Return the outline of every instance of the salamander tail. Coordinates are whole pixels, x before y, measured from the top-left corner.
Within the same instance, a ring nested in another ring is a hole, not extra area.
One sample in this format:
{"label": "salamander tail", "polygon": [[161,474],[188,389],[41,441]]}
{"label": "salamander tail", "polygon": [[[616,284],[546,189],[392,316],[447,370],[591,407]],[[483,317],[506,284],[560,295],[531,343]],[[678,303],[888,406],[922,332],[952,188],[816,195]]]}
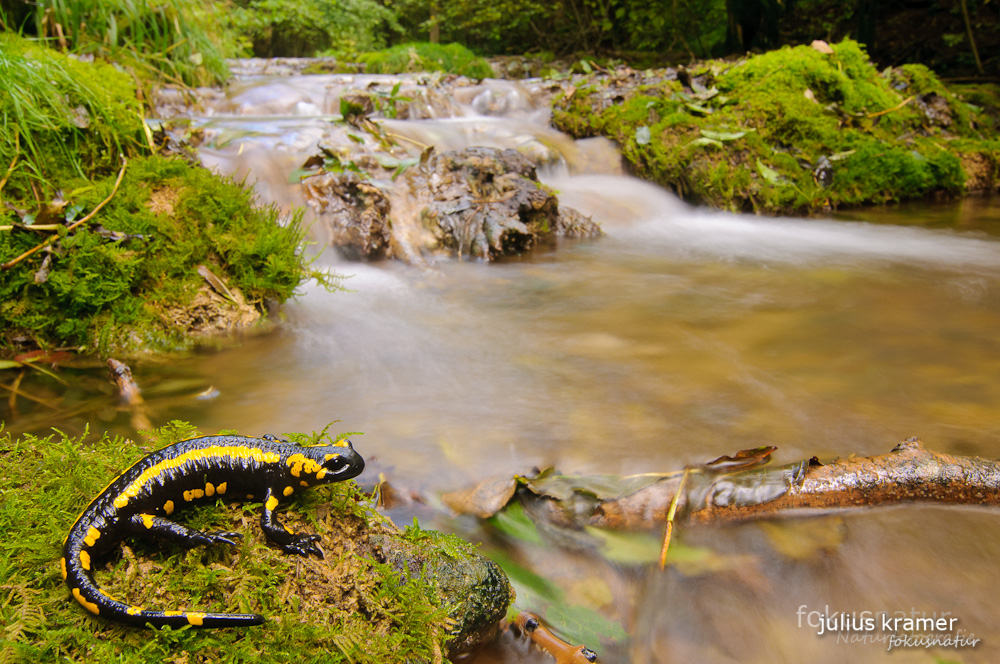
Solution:
{"label": "salamander tail", "polygon": [[150,625],[155,628],[166,626],[177,627],[188,625],[195,627],[215,628],[260,625],[265,622],[264,616],[256,614],[214,613],[191,611],[162,611],[129,605],[109,595],[99,587],[79,561],[81,556],[64,555],[61,562],[63,575],[74,599],[92,614],[139,627]]}

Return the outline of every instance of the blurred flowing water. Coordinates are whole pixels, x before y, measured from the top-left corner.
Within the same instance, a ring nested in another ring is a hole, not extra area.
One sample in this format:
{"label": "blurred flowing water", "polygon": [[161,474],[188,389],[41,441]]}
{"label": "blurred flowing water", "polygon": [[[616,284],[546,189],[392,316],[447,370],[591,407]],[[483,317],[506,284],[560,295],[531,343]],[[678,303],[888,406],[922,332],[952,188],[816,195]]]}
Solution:
{"label": "blurred flowing water", "polygon": [[[354,443],[392,483],[431,497],[492,477],[553,465],[566,472],[623,474],[673,470],[756,445],[776,445],[778,461],[883,453],[913,434],[935,450],[1000,458],[1000,206],[989,200],[852,212],[838,219],[772,219],[693,209],[658,187],[624,176],[614,147],[600,139],[574,142],[550,128],[541,83],[486,82],[431,99],[418,119],[386,121],[392,132],[441,150],[472,145],[515,146],[541,161],[543,178],[569,204],[602,223],[607,237],[562,245],[493,265],[441,259],[427,269],[394,263],[348,264],[327,250],[318,261],[347,276],[347,293],[330,294],[311,287],[284,309],[278,329],[222,349],[134,367],[140,385],[212,384],[219,392],[213,400],[150,399],[154,422],[188,419],[205,432],[234,428],[248,435],[333,428],[364,431]],[[594,610],[623,627],[629,639],[591,644],[607,661],[670,662],[987,662],[1000,658],[1000,614],[992,590],[1000,557],[1000,520],[991,510],[903,507],[821,521],[836,537],[818,553],[796,555],[781,547],[782,538],[813,540],[800,523],[680,529],[679,542],[715,551],[717,568],[655,572],[649,565],[608,563],[593,554],[510,541],[491,528],[432,509],[415,510],[424,524],[456,531],[537,571],[564,589],[570,604]],[[327,138],[343,91],[396,78],[256,74],[206,102],[191,121],[208,135],[200,153],[206,164],[255,182],[263,199],[287,206],[302,204],[288,175]],[[842,643],[802,622],[800,606],[807,611],[952,613],[961,628],[983,640],[974,648],[899,648],[888,652],[886,644]],[[545,661],[510,647],[484,656],[481,661]],[[402,94],[419,95],[418,78],[402,78]],[[119,413],[108,425],[124,431],[128,417]]]}

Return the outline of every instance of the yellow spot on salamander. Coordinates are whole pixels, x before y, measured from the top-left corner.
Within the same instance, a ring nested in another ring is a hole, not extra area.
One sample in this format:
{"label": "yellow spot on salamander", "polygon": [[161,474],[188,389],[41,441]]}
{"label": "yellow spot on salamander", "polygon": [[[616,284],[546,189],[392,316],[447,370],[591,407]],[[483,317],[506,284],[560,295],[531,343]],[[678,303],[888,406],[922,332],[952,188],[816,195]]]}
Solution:
{"label": "yellow spot on salamander", "polygon": [[284,530],[288,533],[290,534],[294,534],[294,532],[289,526],[285,525],[283,525]]}
{"label": "yellow spot on salamander", "polygon": [[306,481],[302,480],[300,481],[300,485],[304,487],[308,487],[309,485],[310,484]]}
{"label": "yellow spot on salamander", "polygon": [[272,511],[277,507],[279,501],[276,497],[272,496],[267,500],[265,505],[265,509]]}
{"label": "yellow spot on salamander", "polygon": [[172,500],[168,500],[164,503],[163,508],[164,512],[168,515],[172,514],[174,510],[174,503]]}
{"label": "yellow spot on salamander", "polygon": [[61,568],[61,572],[63,580],[66,580],[68,575],[67,568],[66,558],[64,556],[60,561]]}
{"label": "yellow spot on salamander", "polygon": [[187,614],[188,623],[194,626],[199,626],[203,625],[203,620],[206,615],[205,613],[196,612],[192,612]]}
{"label": "yellow spot on salamander", "polygon": [[325,468],[321,468],[316,472],[316,476],[317,480],[319,480],[323,478],[327,473],[326,469]]}
{"label": "yellow spot on salamander", "polygon": [[[211,446],[204,448],[191,450],[172,458],[164,460],[146,469],[121,492],[114,502],[116,507],[121,508],[127,505],[129,499],[136,497],[150,483],[171,470],[182,467],[189,463],[219,458],[236,459],[252,462],[258,465],[272,464],[281,461],[281,455],[275,452],[266,452],[260,448],[241,446]],[[204,493],[199,488],[198,493]]]}
{"label": "yellow spot on salamander", "polygon": [[332,453],[324,455],[324,461],[328,461],[336,457],[340,456],[340,454],[338,453]]}
{"label": "yellow spot on salamander", "polygon": [[287,458],[286,463],[290,468],[290,474],[295,477],[300,477],[301,473],[310,474],[314,473],[325,472],[320,464],[300,453],[297,453]]}
{"label": "yellow spot on salamander", "polygon": [[126,613],[133,616],[140,614],[144,609],[139,606],[131,606],[126,609]]}
{"label": "yellow spot on salamander", "polygon": [[227,484],[228,483],[224,482],[219,484],[216,488],[216,492],[219,494],[226,494]]}
{"label": "yellow spot on salamander", "polygon": [[72,588],[72,595],[82,606],[95,615],[99,615],[99,608],[97,604],[89,601],[85,598],[82,595],[79,588]]}
{"label": "yellow spot on salamander", "polygon": [[152,529],[154,522],[154,515],[148,514],[140,514],[144,525],[147,529]]}
{"label": "yellow spot on salamander", "polygon": [[286,486],[284,490],[283,489],[283,494],[284,496],[288,496],[292,494],[294,490],[292,486]]}
{"label": "yellow spot on salamander", "polygon": [[184,615],[184,611],[175,610],[170,610],[162,612],[165,617],[171,617]]}
{"label": "yellow spot on salamander", "polygon": [[210,497],[214,495],[216,490],[214,485],[210,482],[206,482],[205,489],[204,488],[205,495]]}
{"label": "yellow spot on salamander", "polygon": [[91,559],[89,553],[86,551],[80,551],[79,557],[80,557],[81,564],[85,570],[90,570],[91,566]]}
{"label": "yellow spot on salamander", "polygon": [[185,501],[189,501],[201,498],[206,494],[202,489],[194,489],[192,490],[184,491],[183,494]]}
{"label": "yellow spot on salamander", "polygon": [[99,530],[92,526],[88,530],[86,537],[85,535],[84,541],[87,545],[93,547],[99,537],[100,539],[101,534]]}

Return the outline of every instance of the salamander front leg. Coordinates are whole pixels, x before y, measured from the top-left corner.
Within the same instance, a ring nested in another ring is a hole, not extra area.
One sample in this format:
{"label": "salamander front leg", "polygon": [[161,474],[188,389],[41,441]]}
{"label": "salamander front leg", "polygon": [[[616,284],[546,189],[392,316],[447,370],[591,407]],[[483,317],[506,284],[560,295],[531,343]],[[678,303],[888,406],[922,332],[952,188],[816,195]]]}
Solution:
{"label": "salamander front leg", "polygon": [[278,502],[272,490],[268,489],[264,498],[264,510],[261,517],[261,526],[266,536],[281,547],[287,553],[293,553],[306,556],[313,555],[323,558],[323,551],[314,543],[321,538],[317,535],[310,535],[296,534],[287,527],[280,523],[275,512]]}
{"label": "salamander front leg", "polygon": [[227,544],[231,546],[236,546],[236,540],[243,537],[241,533],[228,531],[202,532],[177,523],[165,518],[149,514],[137,514],[132,516],[129,522],[130,530],[136,534],[149,534],[163,539],[172,540],[189,546],[213,544]]}

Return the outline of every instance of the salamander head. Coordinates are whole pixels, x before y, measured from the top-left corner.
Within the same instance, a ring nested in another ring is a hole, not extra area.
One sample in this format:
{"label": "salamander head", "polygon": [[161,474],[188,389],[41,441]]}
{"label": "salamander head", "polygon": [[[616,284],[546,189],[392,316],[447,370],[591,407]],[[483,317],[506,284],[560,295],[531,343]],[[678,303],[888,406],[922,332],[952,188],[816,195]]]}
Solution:
{"label": "salamander head", "polygon": [[354,450],[350,441],[346,441],[346,445],[317,446],[309,449],[313,452],[313,457],[324,469],[326,473],[317,473],[317,477],[323,483],[342,481],[354,478],[361,474],[365,466],[365,460]]}

